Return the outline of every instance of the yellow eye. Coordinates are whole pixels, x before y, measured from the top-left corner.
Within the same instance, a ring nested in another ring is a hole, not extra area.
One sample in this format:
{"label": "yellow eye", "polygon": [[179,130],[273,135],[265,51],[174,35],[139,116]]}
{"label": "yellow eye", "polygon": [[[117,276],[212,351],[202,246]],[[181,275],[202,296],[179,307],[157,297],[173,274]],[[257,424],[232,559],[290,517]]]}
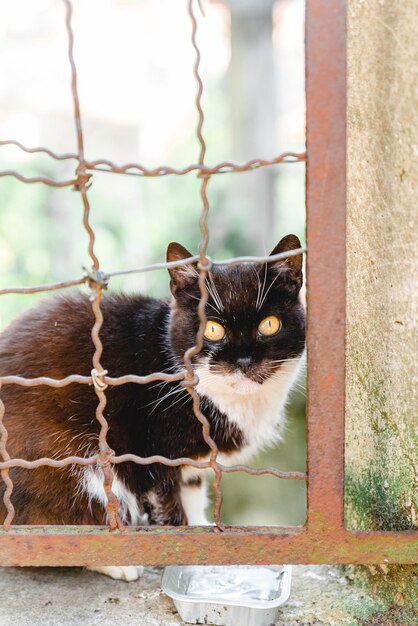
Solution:
{"label": "yellow eye", "polygon": [[204,335],[205,338],[210,341],[218,341],[223,338],[225,334],[225,330],[223,326],[219,323],[215,321],[209,320],[206,324]]}
{"label": "yellow eye", "polygon": [[271,336],[275,334],[279,331],[281,327],[281,322],[276,316],[272,315],[261,321],[258,327],[259,332],[264,336]]}

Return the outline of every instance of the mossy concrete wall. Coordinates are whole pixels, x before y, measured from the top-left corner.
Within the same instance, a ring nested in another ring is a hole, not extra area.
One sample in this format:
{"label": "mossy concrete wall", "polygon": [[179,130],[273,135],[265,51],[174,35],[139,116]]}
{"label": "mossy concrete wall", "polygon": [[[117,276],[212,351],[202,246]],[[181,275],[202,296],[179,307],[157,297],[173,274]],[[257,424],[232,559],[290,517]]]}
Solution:
{"label": "mossy concrete wall", "polygon": [[418,268],[417,244],[418,222],[418,81],[417,64],[418,3],[413,0],[348,0],[348,136],[347,331],[346,454],[346,520],[348,527],[355,529],[403,530],[417,526],[417,441],[416,437],[417,393],[417,319],[416,300]]}

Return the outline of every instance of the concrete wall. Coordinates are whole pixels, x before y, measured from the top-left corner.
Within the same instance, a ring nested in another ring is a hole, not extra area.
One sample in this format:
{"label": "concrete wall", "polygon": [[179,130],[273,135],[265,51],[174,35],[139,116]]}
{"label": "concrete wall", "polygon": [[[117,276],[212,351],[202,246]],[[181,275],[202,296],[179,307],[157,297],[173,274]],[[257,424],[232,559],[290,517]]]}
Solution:
{"label": "concrete wall", "polygon": [[418,4],[413,0],[349,0],[348,76],[348,217],[347,390],[346,460],[347,464],[347,510],[352,528],[402,529],[413,526],[416,521],[417,508],[413,501],[414,455],[413,425],[417,410],[416,378],[417,350],[416,302],[418,267],[418,188],[418,149],[417,62]]}
{"label": "concrete wall", "polygon": [[357,529],[408,529],[417,524],[417,471],[416,462],[417,368],[417,318],[416,314],[418,263],[417,249],[418,217],[418,148],[417,61],[418,5],[415,0],[348,0],[348,255],[346,443],[346,516],[349,527]]}

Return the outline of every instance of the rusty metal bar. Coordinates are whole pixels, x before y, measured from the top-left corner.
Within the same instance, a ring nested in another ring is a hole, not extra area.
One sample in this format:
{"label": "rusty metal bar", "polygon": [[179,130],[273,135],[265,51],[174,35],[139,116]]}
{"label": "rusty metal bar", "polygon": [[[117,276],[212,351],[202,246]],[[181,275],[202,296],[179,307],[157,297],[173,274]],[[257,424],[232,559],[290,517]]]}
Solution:
{"label": "rusty metal bar", "polygon": [[346,279],[345,266],[346,170],[346,0],[330,3],[326,0],[306,0],[306,78],[308,159],[306,174],[307,246],[309,253],[307,268],[308,302],[308,340],[307,344],[308,396],[307,406],[308,420],[308,532],[327,532],[333,528],[342,529],[344,525],[343,514],[345,377],[345,299]]}
{"label": "rusty metal bar", "polygon": [[138,564],[151,565],[182,564],[223,564],[322,563],[334,564],[411,563],[416,562],[418,546],[415,533],[410,531],[381,533],[373,532],[323,533],[318,537],[302,528],[244,527],[226,527],[222,533],[210,527],[155,527],[138,531],[137,528],[127,527],[124,533],[110,533],[106,527],[50,527],[46,530],[41,527],[15,527],[7,533],[0,531],[0,561],[2,565],[61,566]]}

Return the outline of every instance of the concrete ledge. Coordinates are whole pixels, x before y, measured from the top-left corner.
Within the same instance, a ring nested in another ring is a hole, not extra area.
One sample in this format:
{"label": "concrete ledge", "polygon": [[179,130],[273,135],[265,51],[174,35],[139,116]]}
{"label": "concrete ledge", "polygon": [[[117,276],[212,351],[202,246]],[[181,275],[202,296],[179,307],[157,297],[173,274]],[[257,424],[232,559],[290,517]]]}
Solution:
{"label": "concrete ledge", "polygon": [[[120,582],[81,568],[0,568],[0,625],[5,626],[71,626],[95,625],[108,626],[178,626],[182,623],[170,599],[162,594],[159,586],[162,568],[147,568],[141,581],[130,583]],[[356,620],[354,615],[365,615],[373,610],[373,601],[341,575],[337,569],[326,566],[295,566],[291,599],[283,608],[276,626],[351,626],[368,623]]]}

